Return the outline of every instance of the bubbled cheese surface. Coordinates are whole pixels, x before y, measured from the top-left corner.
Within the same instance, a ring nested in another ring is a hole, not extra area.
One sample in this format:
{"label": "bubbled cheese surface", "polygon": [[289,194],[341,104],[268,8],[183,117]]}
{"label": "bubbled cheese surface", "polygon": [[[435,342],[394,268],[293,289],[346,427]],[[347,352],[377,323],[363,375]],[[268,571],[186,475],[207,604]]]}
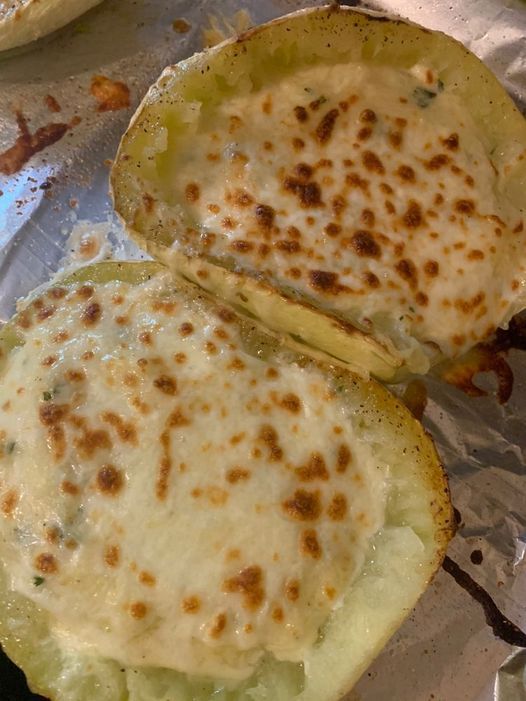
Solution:
{"label": "bubbled cheese surface", "polygon": [[[479,128],[460,99],[431,71],[418,65],[409,72],[384,66],[351,64],[308,67],[265,87],[225,99],[216,108],[203,108],[193,139],[179,140],[169,182],[170,196],[185,203],[179,245],[234,264],[342,315],[365,330],[388,335],[401,350],[413,340],[435,344],[450,357],[463,351],[507,321],[524,291],[524,214],[507,206],[499,185],[499,175],[486,152]],[[169,168],[167,154],[158,162]]]}
{"label": "bubbled cheese surface", "polygon": [[314,643],[323,624],[361,568],[370,538],[383,526],[387,468],[374,460],[373,447],[356,436],[349,410],[317,369],[265,361],[246,352],[232,313],[174,293],[164,275],[135,286],[120,282],[54,287],[20,313],[17,324],[25,343],[8,354],[0,381],[0,534],[4,560],[13,586],[49,613],[51,627],[67,649],[77,648],[119,660],[122,664],[162,666],[193,674],[235,678],[247,677],[266,650],[285,660],[301,660],[303,652]]}

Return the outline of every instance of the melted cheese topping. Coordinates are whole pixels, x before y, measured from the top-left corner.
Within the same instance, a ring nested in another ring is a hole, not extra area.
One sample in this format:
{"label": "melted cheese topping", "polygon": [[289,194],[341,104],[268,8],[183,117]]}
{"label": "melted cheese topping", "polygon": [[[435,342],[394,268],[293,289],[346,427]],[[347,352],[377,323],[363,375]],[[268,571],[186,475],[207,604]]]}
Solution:
{"label": "melted cheese topping", "polygon": [[248,353],[231,312],[174,294],[167,276],[134,286],[119,282],[51,289],[19,314],[18,325],[26,343],[8,355],[1,382],[0,429],[0,528],[2,557],[14,587],[50,613],[50,624],[67,648],[77,647],[133,665],[164,666],[192,674],[239,678],[247,677],[266,650],[285,660],[301,660],[304,650],[315,642],[320,627],[361,569],[369,540],[383,524],[387,469],[375,460],[372,447],[356,436],[350,411],[319,370],[263,360]]}
{"label": "melted cheese topping", "polygon": [[177,199],[185,203],[185,250],[197,251],[268,280],[346,318],[360,328],[393,338],[400,350],[411,345],[411,339],[436,344],[447,356],[457,355],[508,321],[524,288],[524,223],[519,212],[503,208],[497,173],[486,152],[477,127],[463,103],[426,68],[418,65],[410,72],[370,65],[347,64],[306,68],[262,90],[230,98],[202,114],[196,137],[179,143],[171,180]]}

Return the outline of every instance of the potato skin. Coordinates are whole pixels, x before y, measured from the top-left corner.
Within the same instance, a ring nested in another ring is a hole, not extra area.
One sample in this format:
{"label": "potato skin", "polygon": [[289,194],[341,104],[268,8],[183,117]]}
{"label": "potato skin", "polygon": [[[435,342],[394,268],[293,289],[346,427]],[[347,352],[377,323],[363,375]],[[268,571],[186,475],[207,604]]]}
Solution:
{"label": "potato skin", "polygon": [[[420,62],[437,72],[454,95],[461,97],[476,121],[483,125],[483,144],[501,173],[502,185],[515,205],[521,209],[526,182],[526,164],[518,156],[526,140],[526,122],[497,80],[485,66],[459,42],[439,32],[431,31],[402,20],[332,5],[300,11],[258,27],[166,69],[145,97],[122,140],[111,176],[115,208],[137,243],[182,275],[261,320],[274,330],[301,337],[303,342],[339,362],[387,381],[403,379],[409,371],[423,374],[444,357],[435,345],[414,340],[414,347],[402,351],[394,347],[387,330],[378,327],[378,334],[363,333],[354,326],[351,320],[315,300],[304,298],[262,276],[253,268],[227,269],[223,260],[212,259],[199,250],[191,250],[184,242],[184,222],[178,222],[176,206],[165,208],[163,183],[142,153],[143,149],[161,149],[159,126],[181,138],[192,138],[192,105],[199,104],[211,109],[240,85],[250,81],[261,86],[271,76],[280,77],[315,62],[328,64],[349,61],[369,60],[376,64],[406,69]],[[510,310],[510,315],[526,304],[524,294]]]}
{"label": "potato skin", "polygon": [[[241,318],[236,322],[246,327],[247,332],[259,334],[266,348],[285,363],[296,362],[307,368],[311,365],[322,369],[331,383],[349,403],[351,413],[370,431],[374,431],[385,455],[395,455],[392,470],[402,493],[407,490],[408,502],[400,505],[400,515],[391,515],[395,523],[415,520],[414,528],[423,545],[417,576],[412,580],[413,567],[406,574],[402,563],[391,562],[380,574],[386,577],[385,591],[404,587],[408,590],[394,596],[400,606],[392,611],[390,605],[381,620],[379,630],[366,636],[357,625],[358,644],[353,638],[349,642],[352,655],[344,655],[331,683],[320,682],[316,674],[316,666],[323,667],[316,657],[325,646],[319,646],[309,664],[314,671],[297,701],[334,701],[353,684],[405,617],[440,565],[454,529],[446,477],[432,442],[419,422],[411,416],[407,408],[378,383],[283,349],[279,340],[254,327],[254,323]],[[57,681],[67,665],[63,651],[58,647],[48,623],[46,614],[22,596],[10,591],[6,574],[0,567],[0,640],[6,651],[27,673],[32,688],[57,701],[113,701],[126,693],[127,677],[112,660],[95,660],[77,655],[75,665],[76,684],[62,688]],[[141,283],[165,268],[157,263],[115,263],[107,262],[79,270],[59,283],[64,286],[87,282],[99,284],[116,279],[132,283]],[[325,632],[326,640],[343,635],[344,644],[355,611],[363,604],[354,602],[351,596]],[[12,332],[16,317],[1,330],[0,339],[3,355],[7,356],[20,341]],[[213,308],[216,304],[191,285],[185,291]],[[191,696],[181,694],[181,701],[192,698],[206,701],[207,695]],[[244,696],[232,692],[227,701],[237,701]],[[349,668],[348,660],[355,658],[355,663]],[[320,683],[324,686],[322,697],[318,687]],[[103,690],[106,684],[111,691]]]}
{"label": "potato skin", "polygon": [[64,26],[102,1],[103,0],[28,0],[24,2],[6,3],[6,4],[18,6],[6,10],[4,16],[0,16],[0,51],[11,49],[34,41]]}

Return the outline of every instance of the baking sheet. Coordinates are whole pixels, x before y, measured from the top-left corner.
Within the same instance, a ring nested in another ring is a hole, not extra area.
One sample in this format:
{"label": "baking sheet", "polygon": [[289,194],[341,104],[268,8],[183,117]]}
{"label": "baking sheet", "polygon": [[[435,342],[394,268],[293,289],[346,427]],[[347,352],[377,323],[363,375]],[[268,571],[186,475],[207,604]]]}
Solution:
{"label": "baking sheet", "polygon": [[[32,134],[45,125],[64,124],[69,128],[59,141],[33,156],[18,174],[0,176],[0,320],[7,320],[14,310],[17,299],[48,279],[63,263],[84,262],[112,254],[122,257],[142,257],[142,253],[126,240],[113,216],[108,195],[109,166],[120,137],[143,93],[164,67],[202,47],[202,29],[211,13],[228,19],[243,6],[257,22],[315,3],[290,0],[172,0],[108,0],[64,29],[32,45],[0,55],[0,153],[14,144],[20,132],[15,113],[22,113]],[[488,397],[472,398],[432,377],[424,380],[429,395],[423,420],[434,437],[450,477],[453,499],[462,523],[449,551],[450,557],[481,586],[499,611],[525,630],[526,626],[526,357],[523,351],[511,351],[508,360],[515,376],[512,396],[503,406],[496,402],[492,377],[479,378],[489,389]],[[526,701],[526,651],[497,637],[486,621],[488,613],[448,572],[441,570],[411,616],[350,694],[349,701]],[[526,108],[526,4],[521,1],[476,0],[417,2],[406,0],[376,0],[364,6],[400,15],[432,28],[443,30],[463,41],[494,70],[524,112]],[[103,111],[91,89],[94,75],[125,83],[129,91],[129,107]],[[21,691],[8,690],[7,677],[0,666],[0,700],[22,701]],[[48,96],[52,96],[61,109],[56,112]]]}

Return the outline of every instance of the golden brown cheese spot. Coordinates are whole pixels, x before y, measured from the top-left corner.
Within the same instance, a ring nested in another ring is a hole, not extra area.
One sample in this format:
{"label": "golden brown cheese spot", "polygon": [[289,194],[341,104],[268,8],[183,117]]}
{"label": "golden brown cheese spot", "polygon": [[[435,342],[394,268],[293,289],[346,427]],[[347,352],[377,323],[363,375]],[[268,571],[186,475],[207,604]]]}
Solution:
{"label": "golden brown cheese spot", "polygon": [[98,489],[102,493],[108,496],[116,496],[122,489],[124,482],[124,478],[121,470],[120,470],[111,464],[106,464],[98,471],[96,479]]}
{"label": "golden brown cheese spot", "polygon": [[362,153],[362,162],[365,168],[370,172],[374,172],[381,175],[385,174],[385,168],[382,162],[378,156],[372,151],[367,150]]}
{"label": "golden brown cheese spot", "polygon": [[368,227],[374,227],[376,219],[374,212],[367,208],[362,211],[361,216],[361,220],[364,225]]}
{"label": "golden brown cheese spot", "polygon": [[294,602],[298,600],[300,593],[300,585],[298,581],[294,579],[286,582],[285,587],[285,596],[290,602]]}
{"label": "golden brown cheese spot", "polygon": [[39,410],[39,414],[40,422],[45,426],[52,426],[64,421],[68,414],[70,409],[69,405],[65,404],[56,404],[47,402],[40,405]]}
{"label": "golden brown cheese spot", "polygon": [[454,207],[457,212],[465,215],[471,217],[475,212],[475,205],[472,200],[464,199],[460,199],[455,201]]}
{"label": "golden brown cheese spot", "polygon": [[243,190],[237,189],[239,190],[234,191],[232,198],[234,204],[240,208],[244,208],[248,207],[253,204],[254,200],[250,194]]}
{"label": "golden brown cheese spot", "polygon": [[215,639],[219,638],[225,629],[226,628],[227,620],[226,614],[220,612],[215,618],[209,630],[209,636]]}
{"label": "golden brown cheese spot", "polygon": [[165,428],[161,435],[160,440],[163,452],[160,463],[159,472],[156,484],[156,494],[159,500],[164,500],[167,494],[169,477],[172,469],[172,463],[170,453],[171,438],[170,437],[170,431],[176,428],[183,428],[191,423],[182,412],[180,408],[176,408],[169,416],[165,424]]}
{"label": "golden brown cheese spot", "polygon": [[100,450],[110,450],[113,444],[107,431],[102,429],[98,429],[94,430],[84,429],[82,437],[75,439],[74,443],[79,453],[80,457],[88,459],[93,457],[96,452]]}
{"label": "golden brown cheese spot", "polygon": [[275,212],[273,208],[268,205],[262,204],[257,204],[255,210],[255,218],[257,223],[259,227],[265,230],[271,229],[274,222],[275,216]]}
{"label": "golden brown cheese spot", "polygon": [[267,369],[265,373],[267,378],[270,379],[275,379],[280,376],[279,375],[279,371],[275,368],[271,367]]}
{"label": "golden brown cheese spot", "polygon": [[339,277],[338,274],[333,272],[320,270],[311,270],[309,273],[309,284],[315,289],[322,292],[336,295],[344,289],[338,282]]}
{"label": "golden brown cheese spot", "polygon": [[85,372],[82,370],[71,369],[65,372],[65,379],[70,382],[75,383],[82,382],[86,377]]}
{"label": "golden brown cheese spot", "polygon": [[479,292],[470,299],[465,300],[463,299],[457,299],[455,302],[455,307],[465,314],[471,314],[477,307],[481,305],[484,300],[486,296],[484,292]]}
{"label": "golden brown cheese spot", "polygon": [[252,242],[240,239],[238,239],[231,242],[229,247],[235,252],[244,253],[248,253],[254,249],[254,245]]}
{"label": "golden brown cheese spot", "polygon": [[339,115],[339,111],[337,108],[333,108],[326,113],[321,120],[315,130],[315,134],[317,141],[321,144],[327,143],[330,139],[337,119]]}
{"label": "golden brown cheese spot", "polygon": [[198,613],[201,607],[201,601],[199,597],[194,595],[195,596],[190,596],[183,599],[181,603],[181,608],[184,613],[190,614],[194,614]]}
{"label": "golden brown cheese spot", "polygon": [[62,532],[58,526],[52,526],[45,529],[45,538],[47,542],[54,545],[58,544],[62,538]]}
{"label": "golden brown cheese spot", "polygon": [[301,138],[297,137],[296,137],[292,139],[292,145],[295,151],[298,152],[305,148],[305,143]]}
{"label": "golden brown cheese spot", "polygon": [[352,456],[349,448],[345,443],[341,443],[338,448],[336,462],[336,471],[339,473],[344,473],[347,469],[352,460]]}
{"label": "golden brown cheese spot", "polygon": [[342,227],[338,224],[334,222],[330,222],[324,229],[325,233],[329,236],[334,238],[335,237],[336,237],[341,233]]}
{"label": "golden brown cheese spot", "polygon": [[102,311],[100,303],[93,302],[88,305],[84,309],[81,314],[81,320],[84,325],[88,327],[96,325],[100,319]]}
{"label": "golden brown cheese spot", "polygon": [[174,396],[177,392],[177,384],[176,379],[166,374],[162,374],[155,379],[153,383],[156,388],[161,392],[166,395],[170,396]]}
{"label": "golden brown cheese spot", "polygon": [[113,568],[118,566],[120,562],[120,547],[117,545],[109,545],[105,547],[103,555],[104,562],[108,565],[106,566]]}
{"label": "golden brown cheese spot", "polygon": [[295,414],[299,413],[301,409],[301,401],[298,396],[292,393],[286,393],[281,399],[279,403],[283,408],[292,413]]}
{"label": "golden brown cheese spot", "polygon": [[304,555],[316,559],[320,559],[322,555],[322,549],[317,537],[317,533],[313,528],[302,532],[300,539],[300,552]]}
{"label": "golden brown cheese spot", "polygon": [[429,160],[424,163],[424,165],[428,170],[433,171],[439,170],[450,163],[450,158],[445,154],[437,154]]}
{"label": "golden brown cheese spot", "polygon": [[359,116],[359,120],[364,123],[373,124],[377,122],[377,116],[375,112],[371,109],[364,109]]}
{"label": "golden brown cheese spot", "polygon": [[425,223],[424,220],[420,204],[414,200],[410,200],[407,208],[403,216],[403,221],[405,225],[409,228],[417,228],[421,226]]}
{"label": "golden brown cheese spot", "polygon": [[151,333],[147,331],[143,331],[138,334],[138,339],[142,344],[150,346],[153,345],[153,341]]}
{"label": "golden brown cheese spot", "polygon": [[276,462],[281,460],[283,456],[283,451],[279,444],[279,440],[278,435],[274,427],[268,424],[264,424],[259,431],[258,438],[267,446],[268,452],[268,459],[272,462]]}
{"label": "golden brown cheese spot", "polygon": [[403,134],[399,131],[390,131],[388,135],[388,139],[391,146],[395,149],[399,149],[403,140]]}
{"label": "golden brown cheese spot", "polygon": [[257,565],[253,565],[242,570],[235,576],[226,580],[223,586],[223,591],[227,593],[237,593],[241,595],[243,599],[243,606],[249,610],[255,610],[259,608],[265,599],[264,578],[262,569]]}
{"label": "golden brown cheese spot", "polygon": [[372,289],[377,289],[380,285],[380,280],[375,274],[370,271],[366,271],[363,275],[363,280],[366,285]]}
{"label": "golden brown cheese spot", "polygon": [[294,496],[283,502],[282,507],[284,510],[292,519],[302,521],[314,521],[318,519],[321,513],[321,503],[319,491],[310,492],[310,491],[300,489],[295,491]]}
{"label": "golden brown cheese spot", "polygon": [[35,558],[34,565],[36,570],[44,574],[55,574],[58,570],[58,563],[56,559],[52,554],[48,553],[41,553]]}
{"label": "golden brown cheese spot", "polygon": [[[223,228],[230,230],[234,229],[238,226],[238,222],[230,217],[226,217],[221,221]],[[207,272],[203,270],[204,271],[198,271],[197,276],[205,278],[208,276]]]}
{"label": "golden brown cheese spot", "polygon": [[36,316],[38,321],[43,321],[53,316],[56,311],[56,307],[52,306],[45,306],[39,309]]}
{"label": "golden brown cheese spot", "polygon": [[66,331],[60,331],[52,338],[53,342],[58,344],[66,341],[69,340],[70,336],[68,332]]}
{"label": "golden brown cheese spot", "polygon": [[140,583],[146,586],[153,587],[156,583],[156,579],[154,575],[147,571],[142,570],[139,574],[138,578]]}
{"label": "golden brown cheese spot", "polygon": [[313,452],[310,457],[306,465],[295,469],[295,473],[298,477],[300,481],[309,482],[320,479],[325,481],[329,479],[329,475],[324,458],[319,452]]}
{"label": "golden brown cheese spot", "polygon": [[414,171],[412,167],[407,165],[402,165],[397,169],[396,174],[403,182],[414,183],[416,180],[416,176]]}
{"label": "golden brown cheese spot", "polygon": [[283,610],[280,606],[276,606],[272,611],[272,618],[275,622],[280,623],[284,620],[284,614]]}
{"label": "golden brown cheese spot", "polygon": [[143,619],[147,615],[148,609],[145,603],[140,601],[130,603],[130,614],[134,619],[139,620]]}
{"label": "golden brown cheese spot", "polygon": [[415,295],[415,299],[417,303],[421,306],[427,306],[429,302],[429,300],[428,295],[420,291]]}
{"label": "golden brown cheese spot", "polygon": [[272,101],[272,97],[269,93],[265,98],[262,104],[262,112],[268,115],[272,114],[272,109],[273,105]]}
{"label": "golden brown cheese spot", "polygon": [[412,289],[416,288],[418,280],[418,275],[416,267],[412,261],[408,259],[402,259],[395,264],[395,269],[399,276],[407,282]]}
{"label": "golden brown cheese spot", "polygon": [[300,205],[304,208],[316,208],[322,206],[321,190],[319,186],[316,182],[304,182],[298,178],[290,177],[286,177],[283,183],[284,190],[295,194],[299,199]]}
{"label": "golden brown cheese spot", "polygon": [[344,494],[338,493],[333,498],[327,509],[327,513],[330,519],[334,521],[343,521],[347,514],[347,500]]}
{"label": "golden brown cheese spot", "polygon": [[12,515],[18,503],[19,499],[19,495],[17,491],[11,488],[2,498],[0,504],[0,508],[4,516],[8,517]]}
{"label": "golden brown cheese spot", "polygon": [[298,122],[303,123],[307,121],[309,117],[308,113],[305,107],[301,106],[297,105],[299,106],[295,106],[293,111],[295,116],[298,121]]}
{"label": "golden brown cheese spot", "polygon": [[238,357],[234,357],[227,366],[227,370],[228,369],[236,371],[240,371],[245,370],[246,366],[242,359]]}
{"label": "golden brown cheese spot", "polygon": [[484,252],[479,249],[472,249],[468,254],[467,256],[469,260],[480,260],[484,259],[485,255]]}
{"label": "golden brown cheese spot", "polygon": [[440,139],[444,147],[452,151],[458,150],[459,144],[459,137],[457,133],[452,133],[444,139]]}
{"label": "golden brown cheese spot", "polygon": [[204,347],[205,351],[211,355],[215,355],[218,353],[218,349],[216,345],[212,342],[208,341],[204,343]]}
{"label": "golden brown cheese spot", "polygon": [[249,470],[243,468],[237,467],[229,470],[226,474],[226,480],[231,484],[236,484],[241,481],[244,481],[250,478],[251,474]]}
{"label": "golden brown cheese spot", "polygon": [[360,141],[364,141],[368,140],[371,136],[372,135],[372,131],[371,127],[362,127],[358,132],[357,137]]}
{"label": "golden brown cheese spot", "polygon": [[436,277],[439,272],[439,262],[432,260],[428,260],[424,266],[424,271],[427,276],[432,277]]}
{"label": "golden brown cheese spot", "polygon": [[190,335],[193,333],[194,329],[193,325],[189,322],[183,322],[179,327],[179,332],[181,336],[185,337]]}
{"label": "golden brown cheese spot", "polygon": [[358,230],[348,239],[342,239],[342,244],[344,244],[346,248],[351,248],[358,256],[378,259],[381,254],[381,248],[371,233],[366,230]]}
{"label": "golden brown cheese spot", "polygon": [[75,484],[68,480],[63,480],[60,485],[60,491],[71,496],[77,496],[80,492],[79,487]]}
{"label": "golden brown cheese spot", "polygon": [[298,241],[292,240],[279,240],[274,243],[275,247],[279,250],[289,254],[293,254],[298,252],[301,250],[301,246]]}
{"label": "golden brown cheese spot", "polygon": [[94,293],[94,289],[91,285],[85,284],[80,287],[80,288],[76,290],[76,291],[75,295],[82,299],[88,299],[92,297]]}

